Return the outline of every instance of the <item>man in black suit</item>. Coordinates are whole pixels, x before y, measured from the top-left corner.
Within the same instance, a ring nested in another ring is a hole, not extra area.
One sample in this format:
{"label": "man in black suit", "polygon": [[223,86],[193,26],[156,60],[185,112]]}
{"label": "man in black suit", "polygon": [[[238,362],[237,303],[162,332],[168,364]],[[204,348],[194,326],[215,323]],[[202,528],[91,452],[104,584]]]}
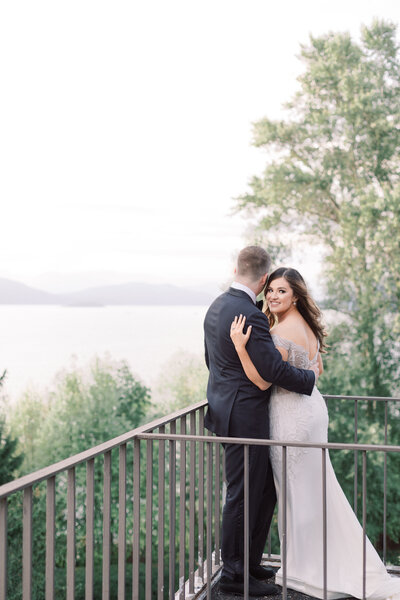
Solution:
{"label": "man in black suit", "polygon": [[[246,315],[246,325],[253,328],[246,348],[256,368],[263,379],[291,391],[311,395],[318,372],[298,369],[283,361],[281,355],[276,349],[270,335],[268,318],[256,306],[256,296],[264,289],[271,261],[266,251],[259,246],[249,246],[239,253],[234,282],[229,289],[214,301],[207,312],[204,323],[205,337],[205,356],[209,374],[207,393],[208,409],[204,423],[209,430],[221,436],[269,439],[268,403],[271,388],[263,392],[246,377],[230,336],[230,328],[235,316]],[[263,581],[273,575],[273,571],[260,565],[276,501],[276,494],[267,446],[249,446],[249,593],[255,597],[277,593],[277,588]],[[243,523],[244,483],[243,445],[227,444],[225,448],[225,467],[227,491],[222,521],[222,554],[223,566],[219,588],[224,592],[243,593],[244,555],[244,527]]]}

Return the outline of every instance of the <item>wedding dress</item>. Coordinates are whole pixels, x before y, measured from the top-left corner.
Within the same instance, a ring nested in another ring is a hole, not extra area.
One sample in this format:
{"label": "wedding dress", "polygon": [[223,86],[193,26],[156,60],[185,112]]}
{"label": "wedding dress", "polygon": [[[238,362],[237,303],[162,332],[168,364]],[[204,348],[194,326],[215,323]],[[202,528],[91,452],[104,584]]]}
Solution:
{"label": "wedding dress", "polygon": [[[323,517],[322,494],[322,453],[320,449],[287,447],[287,587],[315,597],[323,599]],[[363,530],[336,478],[329,456],[326,451],[327,548],[327,596],[330,600],[351,596],[363,598]],[[309,442],[327,442],[328,414],[325,401],[315,386],[311,397],[290,392],[274,386],[270,402],[270,438],[274,440]],[[390,576],[371,543],[367,538],[366,559],[366,599],[371,600],[400,600],[400,578]],[[317,360],[318,352],[311,361],[305,348],[275,334],[271,334],[275,345],[288,350],[288,362],[296,367],[308,369]],[[282,541],[282,447],[271,446],[271,459],[278,499],[278,518],[279,536]],[[283,581],[282,568],[276,574],[276,582],[281,585]]]}

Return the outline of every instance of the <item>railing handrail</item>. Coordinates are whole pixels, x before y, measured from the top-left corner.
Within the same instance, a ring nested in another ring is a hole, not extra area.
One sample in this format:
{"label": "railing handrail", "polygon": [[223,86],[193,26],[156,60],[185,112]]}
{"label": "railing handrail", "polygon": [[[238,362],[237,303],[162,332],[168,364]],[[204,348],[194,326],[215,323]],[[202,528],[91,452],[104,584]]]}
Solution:
{"label": "railing handrail", "polygon": [[[11,494],[50,478],[79,464],[120,446],[141,434],[147,433],[151,430],[167,424],[193,412],[202,407],[207,406],[207,399],[202,401],[141,426],[103,443],[51,465],[43,468],[0,486],[0,499],[8,496]],[[323,395],[324,399],[336,399],[370,401],[390,401],[399,402],[400,398],[390,397],[361,396]],[[363,449],[362,445],[343,445],[347,449]],[[396,446],[385,446],[386,451],[397,451]],[[338,446],[327,444],[327,448],[331,447],[333,449]],[[266,440],[260,440],[260,443],[265,443]],[[271,442],[267,445],[278,445]],[[233,438],[228,438],[231,443]],[[257,444],[254,440],[250,443]],[[375,445],[371,448],[377,449]],[[300,444],[293,444],[294,445],[302,446]]]}
{"label": "railing handrail", "polygon": [[7,483],[0,486],[0,499],[18,491],[47,479],[89,460],[107,452],[131,440],[141,433],[146,433],[150,430],[160,427],[191,413],[207,405],[207,400],[202,401],[141,426],[110,440],[63,460]]}
{"label": "railing handrail", "polygon": [[337,395],[333,395],[323,394],[324,399],[337,399],[352,400],[375,401],[390,401],[399,402],[400,398],[394,397],[371,396],[353,396]]}
{"label": "railing handrail", "polygon": [[335,449],[365,451],[400,452],[400,446],[373,444],[361,444],[318,442],[305,442],[252,438],[218,437],[184,434],[139,433],[136,437],[139,439],[168,440],[194,442],[201,442],[219,444],[262,445],[273,446],[285,446],[290,447]]}

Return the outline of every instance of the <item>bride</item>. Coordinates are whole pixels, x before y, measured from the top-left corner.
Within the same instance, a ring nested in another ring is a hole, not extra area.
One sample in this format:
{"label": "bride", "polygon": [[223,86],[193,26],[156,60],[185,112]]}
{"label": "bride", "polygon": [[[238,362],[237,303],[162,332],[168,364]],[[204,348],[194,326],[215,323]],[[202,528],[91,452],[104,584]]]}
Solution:
{"label": "bride", "polygon": [[[287,587],[318,598],[324,598],[323,565],[322,462],[320,449],[287,447]],[[265,290],[267,306],[265,311],[272,327],[271,336],[283,359],[294,366],[307,369],[314,363],[318,363],[321,374],[323,367],[320,353],[324,348],[325,332],[321,323],[321,313],[310,295],[301,274],[295,269],[279,268],[269,276]],[[363,599],[363,531],[337,480],[327,452],[326,469],[327,528],[327,598],[331,600],[351,596]],[[327,443],[328,415],[325,401],[315,386],[311,397],[274,387],[270,401],[270,438],[274,440]],[[391,577],[369,540],[367,538],[366,563],[366,599],[371,600],[400,599],[400,578]],[[241,315],[232,322],[231,337],[248,378],[261,389],[267,389],[270,384],[262,379],[246,351],[246,344],[251,334],[251,326],[243,333],[246,318]],[[271,445],[270,454],[278,500],[278,521],[279,535],[282,542],[282,447]],[[276,575],[276,583],[283,584],[282,567]]]}

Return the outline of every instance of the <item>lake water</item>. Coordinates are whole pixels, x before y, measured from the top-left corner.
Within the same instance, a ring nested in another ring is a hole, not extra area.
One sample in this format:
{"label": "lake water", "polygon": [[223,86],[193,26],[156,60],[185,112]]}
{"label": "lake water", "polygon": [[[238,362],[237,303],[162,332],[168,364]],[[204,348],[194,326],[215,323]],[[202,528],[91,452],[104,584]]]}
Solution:
{"label": "lake water", "polygon": [[30,306],[2,305],[0,309],[0,374],[7,368],[5,390],[12,401],[30,384],[40,389],[49,385],[57,371],[71,365],[73,356],[82,367],[96,355],[102,357],[107,353],[114,359],[126,359],[133,373],[145,384],[151,386],[157,379],[174,353],[183,352],[203,356],[203,322],[208,306],[116,306],[94,307]]}

